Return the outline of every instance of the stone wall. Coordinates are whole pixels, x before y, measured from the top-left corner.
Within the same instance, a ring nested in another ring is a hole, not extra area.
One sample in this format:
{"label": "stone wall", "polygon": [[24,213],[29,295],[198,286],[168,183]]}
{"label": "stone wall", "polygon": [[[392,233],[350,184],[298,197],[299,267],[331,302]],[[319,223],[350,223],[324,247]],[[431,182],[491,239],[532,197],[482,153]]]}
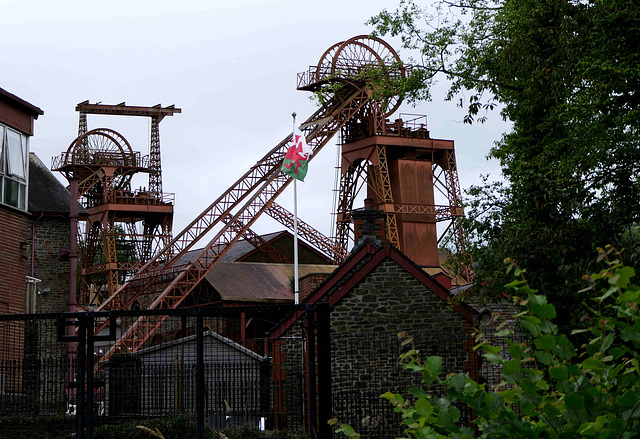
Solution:
{"label": "stone wall", "polygon": [[[68,217],[56,216],[45,216],[39,219],[34,215],[29,222],[29,236],[35,223],[35,257],[33,262],[34,270],[33,276],[41,280],[38,289],[42,294],[38,295],[36,301],[37,312],[44,313],[56,313],[68,311],[69,271],[69,260],[60,257],[61,251],[70,248],[70,222]],[[31,260],[29,260],[29,271],[31,268]]]}
{"label": "stone wall", "polygon": [[[351,425],[365,437],[394,438],[402,434],[400,421],[388,402],[380,398],[381,393],[389,391],[407,394],[411,386],[420,385],[421,375],[403,370],[399,362],[399,355],[412,347],[419,349],[421,358],[434,355],[444,357],[444,373],[464,372],[478,367],[477,357],[470,353],[472,324],[457,311],[394,260],[388,259],[382,262],[341,298],[331,309],[331,350],[332,400],[333,416]],[[299,386],[300,362],[300,345],[293,336],[300,333],[299,326],[293,325],[277,343],[278,347],[274,355],[274,371],[282,393],[281,397],[288,420],[300,406],[289,389]],[[331,294],[343,285],[369,261],[370,257],[364,257],[349,273],[337,282]],[[413,343],[403,345],[397,334],[404,330],[413,337]],[[444,389],[431,388],[436,394]]]}
{"label": "stone wall", "polygon": [[[358,431],[376,437],[395,437],[402,433],[397,419],[388,403],[378,396],[387,391],[406,393],[411,386],[420,384],[420,375],[405,372],[398,363],[398,356],[412,346],[419,350],[422,358],[433,355],[441,356],[444,360],[443,366],[445,373],[464,372],[477,364],[474,357],[469,357],[469,332],[472,325],[441,298],[394,261],[388,260],[379,265],[332,308],[331,317],[332,345],[332,382],[335,408],[342,421],[359,426]],[[413,344],[402,346],[397,334],[403,330],[413,337]],[[437,393],[442,389],[431,389]]]}
{"label": "stone wall", "polygon": [[[498,303],[489,303],[481,306],[477,305],[473,306],[481,311],[480,316],[484,316],[484,319],[479,319],[477,326],[479,333],[482,334],[482,340],[494,346],[499,346],[501,350],[500,354],[508,360],[511,359],[509,352],[509,346],[505,339],[506,338],[519,342],[524,339],[524,335],[515,315],[519,312],[516,306],[512,305],[506,298]],[[505,390],[496,388],[502,381],[502,366],[498,364],[493,364],[487,361],[480,361],[478,382],[487,383],[487,390],[494,391]],[[512,335],[507,337],[495,335],[502,330],[508,330],[512,331]]]}
{"label": "stone wall", "polygon": [[390,332],[428,330],[436,332],[462,332],[464,318],[448,304],[394,261],[388,260],[378,265],[368,276],[349,292],[331,310],[332,334],[343,333],[385,333]]}

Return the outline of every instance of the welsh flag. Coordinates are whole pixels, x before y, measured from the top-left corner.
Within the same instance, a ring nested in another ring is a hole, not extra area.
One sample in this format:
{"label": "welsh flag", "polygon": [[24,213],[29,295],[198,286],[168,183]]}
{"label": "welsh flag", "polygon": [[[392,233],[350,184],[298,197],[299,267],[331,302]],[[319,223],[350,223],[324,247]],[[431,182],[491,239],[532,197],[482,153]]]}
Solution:
{"label": "welsh flag", "polygon": [[308,162],[312,152],[304,136],[297,127],[294,129],[292,143],[287,152],[283,163],[281,166],[281,171],[286,174],[303,182],[308,170]]}

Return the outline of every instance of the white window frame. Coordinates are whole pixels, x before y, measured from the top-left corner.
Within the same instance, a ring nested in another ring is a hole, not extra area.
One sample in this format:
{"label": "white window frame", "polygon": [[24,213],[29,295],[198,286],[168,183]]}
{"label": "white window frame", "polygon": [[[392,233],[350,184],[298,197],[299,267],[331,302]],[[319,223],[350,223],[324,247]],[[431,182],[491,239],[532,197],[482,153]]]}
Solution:
{"label": "white window frame", "polygon": [[25,164],[26,154],[25,155],[26,148],[25,141],[23,141],[23,135],[16,131],[7,128],[6,132],[5,143],[7,167],[6,168],[7,174],[22,179],[26,179],[26,168]]}
{"label": "white window frame", "polygon": [[[29,137],[24,134],[5,125],[0,123],[0,203],[23,211],[27,211],[28,187],[28,163]],[[17,187],[17,193],[15,199],[15,203],[8,199],[7,192],[10,187]],[[11,135],[13,142],[9,143]],[[16,148],[16,138],[19,143]]]}

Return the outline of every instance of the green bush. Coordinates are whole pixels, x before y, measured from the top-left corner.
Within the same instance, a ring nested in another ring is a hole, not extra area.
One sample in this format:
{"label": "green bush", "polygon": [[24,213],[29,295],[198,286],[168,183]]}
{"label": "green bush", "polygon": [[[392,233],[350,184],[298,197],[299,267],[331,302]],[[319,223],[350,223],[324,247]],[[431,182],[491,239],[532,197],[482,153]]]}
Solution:
{"label": "green bush", "polygon": [[[144,430],[137,427],[143,426],[155,431],[160,431],[165,439],[175,439],[196,438],[197,427],[195,417],[186,415],[176,415],[161,418],[145,420],[137,423],[129,422],[125,422],[117,424],[106,424],[94,429],[93,436],[96,439],[148,439],[154,437]],[[218,439],[218,436],[211,429],[205,428],[205,438],[210,439]]]}
{"label": "green bush", "polygon": [[[145,427],[153,432],[159,431],[165,439],[187,439],[196,437],[197,427],[195,416],[177,415],[163,418],[148,420],[136,423],[129,422],[116,424],[105,424],[95,429],[93,433],[93,439],[150,439],[155,436],[147,430],[138,427]],[[204,439],[306,439],[306,437],[289,431],[260,431],[257,427],[246,425],[239,427],[231,427],[216,431],[205,424]]]}
{"label": "green bush", "polygon": [[226,428],[221,431],[227,439],[307,439],[308,436],[299,434],[289,431],[262,431],[253,426],[246,425],[239,427],[234,427]]}
{"label": "green bush", "polygon": [[[401,414],[407,438],[541,438],[595,437],[599,439],[640,437],[640,288],[630,282],[636,272],[621,263],[619,256],[613,249],[600,250],[599,260],[606,263],[606,269],[590,276],[591,286],[580,293],[591,295],[586,302],[589,312],[581,317],[589,328],[573,331],[587,336],[587,342],[576,348],[566,334],[559,333],[558,328],[552,321],[556,316],[556,309],[526,283],[522,271],[512,265],[519,279],[508,285],[516,290],[517,303],[525,309],[519,316],[522,325],[530,334],[530,342],[514,342],[508,339],[509,355],[502,355],[500,348],[483,343],[477,346],[485,351],[484,359],[503,368],[503,382],[494,389],[486,389],[484,384],[478,384],[465,374],[455,374],[442,378],[441,357],[429,357],[424,363],[420,361],[417,350],[411,350],[401,357],[404,368],[422,374],[422,386],[410,388],[410,396],[388,393],[382,395],[393,404],[395,411]],[[460,425],[460,412],[454,405],[464,403],[476,414],[472,425]],[[361,437],[351,427],[332,420],[347,437]],[[444,386],[447,394],[441,398],[430,395],[429,388],[435,384]],[[511,336],[507,330],[498,336]]]}
{"label": "green bush", "polygon": [[26,418],[20,417],[13,417],[9,418],[0,418],[0,439],[31,439],[35,438],[42,439],[69,439],[75,432],[75,420],[70,418],[61,418],[39,417]]}

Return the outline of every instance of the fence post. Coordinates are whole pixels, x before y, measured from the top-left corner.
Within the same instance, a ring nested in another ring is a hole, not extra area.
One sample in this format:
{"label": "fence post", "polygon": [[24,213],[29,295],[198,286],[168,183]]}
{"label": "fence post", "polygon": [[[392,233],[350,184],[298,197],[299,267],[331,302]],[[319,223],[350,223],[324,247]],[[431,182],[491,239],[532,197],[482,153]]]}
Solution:
{"label": "fence post", "polygon": [[259,408],[261,417],[265,418],[265,428],[270,430],[273,426],[275,416],[270,416],[271,414],[270,408],[272,400],[271,396],[273,391],[273,388],[271,384],[273,365],[271,360],[266,356],[260,364],[259,369],[260,379],[259,377],[260,397]]}
{"label": "fence post", "polygon": [[86,433],[84,430],[84,417],[85,381],[86,340],[86,322],[83,315],[78,315],[77,319],[78,323],[78,351],[76,360],[77,364],[76,390],[77,394],[76,403],[76,411],[77,433],[78,439],[86,439]]}
{"label": "fence post", "polygon": [[332,417],[331,357],[330,317],[330,306],[326,303],[316,305],[316,311],[317,319],[316,323],[317,333],[318,355],[318,400],[319,408],[318,413],[319,433],[319,437],[324,438],[330,438],[332,434],[330,426],[328,422]]}
{"label": "fence post", "polygon": [[94,316],[93,312],[88,312],[86,320],[87,345],[86,350],[86,374],[87,378],[86,391],[86,439],[91,439],[92,433],[93,400],[94,370]]}
{"label": "fence post", "polygon": [[308,305],[306,310],[307,324],[308,354],[309,384],[309,422],[311,437],[316,439],[317,435],[316,405],[317,403],[316,396],[316,375],[315,370],[316,366],[315,357],[315,331],[314,324],[315,310],[313,305]]}
{"label": "fence post", "polygon": [[196,375],[196,410],[197,432],[197,439],[202,439],[204,436],[204,392],[203,386],[205,385],[204,374],[204,354],[203,331],[203,317],[199,308],[195,310],[196,316],[196,336],[197,352]]}

